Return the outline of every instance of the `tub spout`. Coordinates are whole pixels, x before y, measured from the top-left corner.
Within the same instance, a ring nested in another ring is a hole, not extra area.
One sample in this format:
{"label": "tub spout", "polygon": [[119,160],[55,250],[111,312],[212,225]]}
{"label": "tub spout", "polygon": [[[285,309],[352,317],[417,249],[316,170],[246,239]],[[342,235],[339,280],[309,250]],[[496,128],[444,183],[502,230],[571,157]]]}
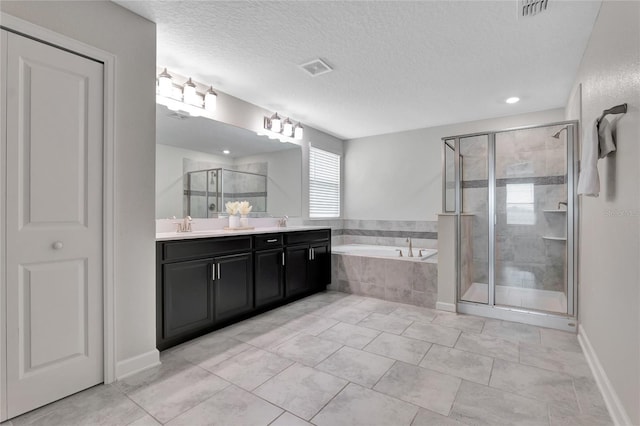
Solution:
{"label": "tub spout", "polygon": [[399,257],[403,257],[403,254],[401,249],[397,249],[395,250],[399,252]]}
{"label": "tub spout", "polygon": [[562,202],[562,201],[558,203],[558,210],[560,210],[561,205],[565,205],[563,206],[568,207],[568,203],[566,202]]}
{"label": "tub spout", "polygon": [[407,238],[406,242],[408,242],[408,257],[414,257],[412,249],[412,241],[410,237],[408,238]]}

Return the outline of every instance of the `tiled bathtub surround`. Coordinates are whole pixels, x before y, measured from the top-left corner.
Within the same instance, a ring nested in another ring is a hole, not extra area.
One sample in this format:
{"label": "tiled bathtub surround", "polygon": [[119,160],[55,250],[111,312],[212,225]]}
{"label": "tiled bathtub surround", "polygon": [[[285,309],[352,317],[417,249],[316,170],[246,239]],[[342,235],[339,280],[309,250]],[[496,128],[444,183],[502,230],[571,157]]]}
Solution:
{"label": "tiled bathtub surround", "polygon": [[326,226],[332,229],[332,245],[355,244],[363,244],[393,246],[403,247],[407,246],[406,238],[412,238],[413,247],[433,249],[437,247],[437,221],[407,221],[334,219],[332,220],[303,220],[301,224],[312,226]]}
{"label": "tiled bathtub surround", "polygon": [[418,261],[407,259],[369,257],[350,254],[332,254],[332,283],[330,289],[397,302],[405,303],[423,307],[434,308],[437,300],[437,260],[432,258],[422,261]]}
{"label": "tiled bathtub surround", "polygon": [[411,238],[413,242],[413,247],[426,248],[437,248],[437,221],[401,221],[379,220],[356,220],[346,219],[343,225],[343,244],[367,244],[391,246],[407,246],[406,238]]}

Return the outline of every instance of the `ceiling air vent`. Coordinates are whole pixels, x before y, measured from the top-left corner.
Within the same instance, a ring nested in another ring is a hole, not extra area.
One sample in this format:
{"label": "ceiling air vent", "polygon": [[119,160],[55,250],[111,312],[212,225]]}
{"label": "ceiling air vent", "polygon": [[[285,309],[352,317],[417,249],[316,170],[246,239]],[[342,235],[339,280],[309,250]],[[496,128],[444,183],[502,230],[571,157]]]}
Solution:
{"label": "ceiling air vent", "polygon": [[333,69],[326,63],[322,60],[318,58],[306,63],[298,65],[311,76],[313,77],[331,72]]}
{"label": "ceiling air vent", "polygon": [[522,18],[526,17],[530,17],[535,15],[547,9],[547,4],[548,0],[518,0],[518,17]]}

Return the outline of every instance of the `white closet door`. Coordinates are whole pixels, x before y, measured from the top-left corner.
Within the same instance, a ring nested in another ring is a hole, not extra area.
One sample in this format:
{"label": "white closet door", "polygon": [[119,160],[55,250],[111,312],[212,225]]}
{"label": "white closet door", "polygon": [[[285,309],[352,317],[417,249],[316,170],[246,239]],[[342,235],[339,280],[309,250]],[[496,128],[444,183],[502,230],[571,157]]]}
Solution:
{"label": "white closet door", "polygon": [[103,193],[102,183],[103,151],[103,65],[93,60],[8,32],[1,50],[6,56],[6,72],[1,73],[6,92],[6,166],[6,195],[7,381],[7,411],[10,418],[99,383],[103,382],[103,330],[102,215]]}

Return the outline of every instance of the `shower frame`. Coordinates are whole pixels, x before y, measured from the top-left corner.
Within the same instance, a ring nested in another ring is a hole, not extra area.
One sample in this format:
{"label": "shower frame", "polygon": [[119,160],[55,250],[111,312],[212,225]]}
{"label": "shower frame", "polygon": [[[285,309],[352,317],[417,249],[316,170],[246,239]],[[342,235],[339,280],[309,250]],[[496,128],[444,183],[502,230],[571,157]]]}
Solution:
{"label": "shower frame", "polygon": [[[578,272],[578,252],[579,205],[576,190],[579,167],[577,155],[578,149],[578,121],[563,121],[557,122],[450,136],[442,137],[442,211],[455,214],[456,220],[456,254],[455,265],[456,271],[455,294],[457,312],[492,318],[526,323],[534,325],[575,332],[577,328]],[[495,304],[496,228],[496,154],[495,143],[497,134],[514,131],[566,125],[567,193],[567,260],[566,264],[567,288],[567,314],[533,310],[512,306]],[[488,151],[488,218],[494,218],[488,221],[488,303],[481,303],[462,300],[460,295],[461,281],[461,216],[462,212],[461,167],[460,139],[487,135]],[[446,166],[447,150],[452,142],[454,148],[455,210],[447,212],[446,197],[447,182],[446,177]]]}

